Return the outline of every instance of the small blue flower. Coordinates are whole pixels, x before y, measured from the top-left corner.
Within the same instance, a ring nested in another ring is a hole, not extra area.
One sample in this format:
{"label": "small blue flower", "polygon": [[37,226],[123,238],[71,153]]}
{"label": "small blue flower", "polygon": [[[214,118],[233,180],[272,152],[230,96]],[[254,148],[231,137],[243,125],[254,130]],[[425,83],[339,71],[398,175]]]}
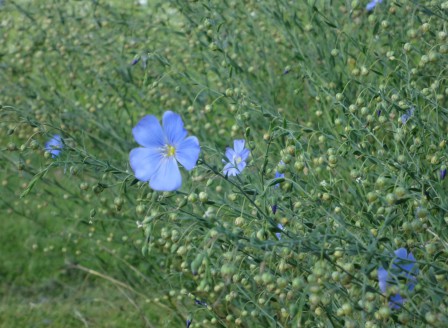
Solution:
{"label": "small blue flower", "polygon": [[[284,230],[284,226],[283,225],[279,223],[277,226],[282,232]],[[281,240],[281,232],[277,232],[276,234],[275,232],[276,237],[280,240]]]}
{"label": "small blue flower", "polygon": [[377,4],[382,3],[382,0],[373,0],[366,5],[366,9],[367,11],[371,11],[375,8]]}
{"label": "small blue flower", "polygon": [[187,319],[186,322],[186,328],[189,328],[192,322],[192,319]]}
{"label": "small blue flower", "polygon": [[406,123],[413,115],[415,110],[412,106],[412,108],[406,111],[406,113],[401,116],[401,118],[402,124],[406,124]]}
{"label": "small blue flower", "polygon": [[[276,180],[278,178],[284,178],[284,173],[280,173],[277,171],[276,170],[275,176]],[[281,160],[278,165],[279,166],[283,166],[286,164]],[[275,186],[275,188],[279,188],[280,184],[281,183],[277,183]]]}
{"label": "small blue flower", "polygon": [[[410,251],[409,254],[405,248],[400,248],[394,252],[396,257],[393,261],[391,266],[387,270],[381,266],[378,270],[378,274],[379,286],[382,293],[386,293],[388,285],[397,285],[399,278],[406,280],[407,286],[410,291],[414,290],[416,278],[418,270],[415,266],[416,259]],[[399,309],[405,300],[400,294],[395,294],[390,297],[389,306],[394,309]]]}
{"label": "small blue flower", "polygon": [[446,168],[442,168],[440,171],[440,178],[441,180],[445,179],[447,172],[447,168],[445,167]]}
{"label": "small blue flower", "polygon": [[277,211],[277,205],[275,204],[271,206],[272,213],[275,215]]}
{"label": "small blue flower", "polygon": [[198,299],[196,299],[194,300],[196,305],[198,305],[206,307],[209,305],[207,303]]}
{"label": "small blue flower", "polygon": [[60,135],[56,134],[45,144],[45,151],[49,152],[52,156],[53,158],[58,157],[63,147],[62,139]]}
{"label": "small blue flower", "polygon": [[138,57],[135,57],[131,63],[132,66],[136,65],[140,60],[140,56],[136,56]]}
{"label": "small blue flower", "polygon": [[[246,166],[246,161],[250,153],[249,149],[245,148],[245,140],[244,139],[240,140],[234,140],[234,148],[232,149],[228,147],[225,154],[229,161],[223,168],[223,174],[227,176],[235,176],[240,174]],[[223,160],[224,164],[226,162]]]}
{"label": "small blue flower", "polygon": [[148,181],[151,188],[158,191],[173,191],[179,189],[182,183],[182,177],[178,166],[178,162],[188,171],[194,168],[198,159],[200,151],[199,140],[193,136],[187,137],[187,132],[184,128],[183,121],[179,115],[171,111],[166,111],[163,116],[162,122],[163,128],[155,116],[149,114],[139,121],[132,131],[135,139],[142,147],[134,148],[130,153],[130,164],[138,180],[146,182]]}

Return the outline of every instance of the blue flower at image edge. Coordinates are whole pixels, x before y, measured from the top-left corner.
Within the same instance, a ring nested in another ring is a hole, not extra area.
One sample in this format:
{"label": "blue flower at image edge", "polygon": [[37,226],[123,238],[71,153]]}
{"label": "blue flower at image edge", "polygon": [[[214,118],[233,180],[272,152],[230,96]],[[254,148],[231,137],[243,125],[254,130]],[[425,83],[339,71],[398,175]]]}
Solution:
{"label": "blue flower at image edge", "polygon": [[[240,174],[246,166],[246,161],[250,153],[250,152],[245,146],[245,139],[239,140],[234,140],[234,148],[227,147],[225,154],[229,161],[224,167],[223,170],[224,175],[229,176],[235,176]],[[223,160],[224,164],[226,162]]]}
{"label": "blue flower at image edge", "polygon": [[[400,248],[394,252],[396,257],[393,261],[391,267],[387,270],[381,266],[378,270],[378,274],[379,286],[382,293],[386,293],[388,285],[397,285],[399,278],[405,278],[407,286],[410,291],[414,289],[416,280],[416,276],[418,273],[418,268],[414,268],[416,260],[411,252],[408,253],[405,248]],[[391,296],[389,306],[394,309],[399,309],[405,300],[399,293]]]}
{"label": "blue flower at image edge", "polygon": [[49,152],[53,158],[57,157],[60,154],[61,150],[63,147],[62,139],[60,135],[59,134],[55,134],[45,145],[45,151]]}
{"label": "blue flower at image edge", "polygon": [[151,188],[157,191],[173,191],[179,189],[182,184],[182,177],[178,165],[179,162],[185,169],[189,171],[194,168],[198,159],[200,151],[199,140],[193,136],[187,137],[187,132],[184,128],[183,121],[179,115],[171,111],[166,111],[163,116],[162,121],[163,129],[155,116],[148,115],[141,119],[132,130],[134,138],[141,147],[133,149],[130,153],[130,165],[137,179],[146,182],[148,181]]}
{"label": "blue flower at image edge", "polygon": [[373,0],[366,5],[366,9],[367,11],[371,11],[375,8],[377,4],[382,3],[382,0]]}

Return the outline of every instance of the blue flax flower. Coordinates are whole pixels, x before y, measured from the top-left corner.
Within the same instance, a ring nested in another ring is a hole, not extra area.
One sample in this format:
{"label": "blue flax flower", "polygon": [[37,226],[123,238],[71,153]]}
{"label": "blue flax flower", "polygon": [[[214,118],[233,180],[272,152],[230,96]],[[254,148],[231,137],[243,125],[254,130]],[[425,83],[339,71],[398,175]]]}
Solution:
{"label": "blue flax flower", "polygon": [[367,11],[371,11],[375,8],[377,4],[382,3],[382,0],[373,0],[366,5],[366,9]]}
{"label": "blue flax flower", "polygon": [[49,152],[52,156],[53,158],[58,157],[63,147],[62,139],[60,135],[56,134],[45,144],[45,151]]}
{"label": "blue flax flower", "polygon": [[445,179],[447,173],[447,169],[446,167],[442,167],[440,171],[440,178],[441,180]]}
{"label": "blue flax flower", "polygon": [[402,124],[406,124],[406,123],[413,115],[415,110],[412,106],[412,108],[406,111],[406,113],[401,116],[401,118]]}
{"label": "blue flax flower", "polygon": [[130,153],[130,164],[138,180],[146,182],[148,181],[151,188],[158,191],[173,191],[179,189],[182,183],[182,177],[178,166],[178,162],[188,171],[194,168],[198,159],[200,151],[199,140],[193,136],[187,137],[187,132],[184,128],[183,121],[179,115],[171,111],[166,111],[163,116],[162,122],[163,128],[155,116],[151,115],[147,115],[139,121],[132,131],[135,139],[142,147],[134,148]]}
{"label": "blue flax flower", "polygon": [[[282,231],[284,230],[284,226],[283,225],[279,223],[277,226],[279,230],[280,229]],[[275,232],[276,237],[280,240],[281,240],[281,232],[277,232],[276,234]]]}
{"label": "blue flax flower", "polygon": [[[378,270],[378,277],[380,290],[385,293],[389,285],[396,285],[400,280],[404,279],[409,290],[411,291],[415,288],[416,276],[419,270],[415,266],[416,259],[410,251],[409,254],[405,248],[399,248],[394,252],[396,257],[393,261],[391,266],[387,269],[380,267]],[[389,306],[394,309],[399,309],[405,300],[399,293],[391,296],[390,299]]]}
{"label": "blue flax flower", "polygon": [[[278,178],[284,178],[285,174],[284,173],[280,173],[277,171],[276,170],[275,176],[276,180]],[[279,166],[285,166],[285,163],[281,160],[278,165]],[[281,183],[278,183],[273,187],[278,188],[279,188],[280,184]]]}
{"label": "blue flax flower", "polygon": [[[227,147],[225,154],[229,161],[224,167],[223,174],[227,176],[235,176],[240,174],[246,166],[246,161],[250,153],[250,152],[245,146],[245,140],[243,139],[241,140],[234,140],[234,148]],[[223,160],[224,164],[226,162]]]}

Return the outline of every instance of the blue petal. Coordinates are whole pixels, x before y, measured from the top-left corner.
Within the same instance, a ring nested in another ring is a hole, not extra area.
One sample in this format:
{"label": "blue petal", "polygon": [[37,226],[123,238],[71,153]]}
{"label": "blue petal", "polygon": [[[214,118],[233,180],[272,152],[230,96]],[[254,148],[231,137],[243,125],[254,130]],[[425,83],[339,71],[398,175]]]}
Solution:
{"label": "blue petal", "polygon": [[243,139],[239,139],[241,140],[234,140],[234,148],[235,152],[241,156],[241,152],[243,151],[245,144],[245,140]]}
{"label": "blue petal", "polygon": [[404,248],[400,248],[398,249],[394,252],[397,258],[403,259],[407,259],[407,250]]}
{"label": "blue petal", "polygon": [[155,116],[151,115],[147,115],[141,119],[133,129],[132,132],[135,140],[142,146],[149,148],[159,148],[165,146],[165,139],[164,134],[159,122]]}
{"label": "blue petal", "polygon": [[397,309],[401,308],[401,306],[404,302],[404,300],[400,294],[394,294],[396,295],[392,295],[390,298],[389,306],[393,309]]}
{"label": "blue petal", "polygon": [[226,148],[226,152],[225,154],[228,159],[230,162],[234,162],[237,156],[237,155],[233,149],[228,147]]}
{"label": "blue petal", "polygon": [[60,135],[56,134],[45,144],[45,150],[49,152],[52,156],[54,158],[58,156],[63,146],[62,140]]}
{"label": "blue petal", "polygon": [[246,162],[244,161],[240,162],[238,165],[237,163],[237,168],[239,172],[240,174],[246,166]]}
{"label": "blue petal", "polygon": [[366,5],[366,10],[369,11],[373,10],[376,6],[378,4],[382,2],[382,0],[374,0],[372,1]]}
{"label": "blue petal", "polygon": [[187,132],[184,128],[184,125],[182,121],[181,116],[171,111],[166,111],[163,116],[163,128],[169,143],[175,146],[187,136]]}
{"label": "blue petal", "polygon": [[193,136],[191,136],[180,142],[177,146],[175,157],[184,168],[189,171],[195,167],[197,161],[199,156],[200,150],[199,142],[197,138]]}
{"label": "blue petal", "polygon": [[182,184],[182,179],[175,157],[163,157],[158,170],[151,178],[149,183],[151,188],[157,191],[172,191],[176,190],[180,188]]}
{"label": "blue petal", "polygon": [[141,181],[149,181],[152,177],[158,170],[162,162],[163,155],[159,149],[151,148],[134,148],[130,153],[130,163],[131,167],[134,172],[136,178]]}
{"label": "blue petal", "polygon": [[284,173],[280,173],[277,171],[276,170],[275,177],[276,178],[284,178],[285,174],[284,176]]}
{"label": "blue petal", "polygon": [[[279,223],[277,226],[282,232],[284,230],[284,226],[283,225]],[[280,240],[281,238],[281,233],[279,232],[277,233],[275,233],[278,239]]]}
{"label": "blue petal", "polygon": [[394,261],[393,268],[398,268],[403,271],[407,273],[411,272],[415,264],[415,258],[412,253],[408,253],[406,249],[405,248],[401,248],[397,250],[396,249],[395,254],[397,257]]}
{"label": "blue petal", "polygon": [[382,293],[385,293],[387,288],[387,284],[388,272],[382,267],[381,266],[378,270],[378,276],[379,286]]}
{"label": "blue petal", "polygon": [[247,160],[248,156],[249,156],[250,152],[249,150],[245,148],[245,149],[242,150],[239,154],[241,158],[243,161]]}
{"label": "blue petal", "polygon": [[240,172],[237,168],[235,168],[234,164],[230,163],[228,163],[224,166],[223,170],[223,174],[227,176],[235,176],[241,173]]}

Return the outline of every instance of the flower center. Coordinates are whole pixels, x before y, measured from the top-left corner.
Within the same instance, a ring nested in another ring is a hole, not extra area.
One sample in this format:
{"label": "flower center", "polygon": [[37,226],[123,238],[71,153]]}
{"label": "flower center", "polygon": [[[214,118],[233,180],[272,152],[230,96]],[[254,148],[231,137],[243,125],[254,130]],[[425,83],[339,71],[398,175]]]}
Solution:
{"label": "flower center", "polygon": [[171,145],[166,145],[165,152],[165,156],[167,157],[171,157],[175,155],[175,151],[176,151],[175,147]]}
{"label": "flower center", "polygon": [[241,163],[242,161],[242,159],[239,155],[237,158],[236,156],[235,162],[237,165]]}

